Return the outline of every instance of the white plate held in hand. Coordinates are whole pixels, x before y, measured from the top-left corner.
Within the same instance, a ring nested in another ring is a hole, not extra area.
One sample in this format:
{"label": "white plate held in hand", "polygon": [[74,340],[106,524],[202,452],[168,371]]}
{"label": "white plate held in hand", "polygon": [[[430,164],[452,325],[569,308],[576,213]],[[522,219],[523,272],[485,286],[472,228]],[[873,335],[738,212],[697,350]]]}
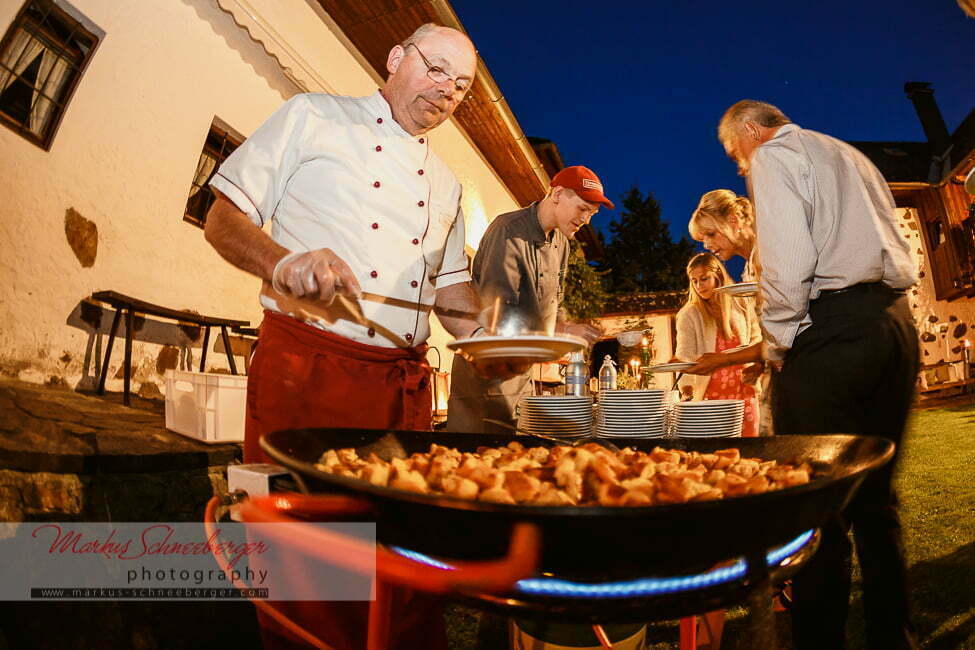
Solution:
{"label": "white plate held in hand", "polygon": [[568,335],[557,336],[535,335],[523,335],[519,336],[480,336],[472,338],[455,340],[447,344],[448,348],[460,354],[469,361],[509,361],[513,363],[536,363],[556,360],[571,352],[584,350],[587,346],[586,341],[580,337]]}
{"label": "white plate held in hand", "polygon": [[659,373],[682,372],[697,365],[693,362],[673,362],[671,363],[666,363],[654,365],[649,367],[650,373]]}
{"label": "white plate held in hand", "polygon": [[756,296],[759,291],[759,287],[757,283],[753,282],[743,282],[719,287],[714,290],[721,292],[737,297],[749,297]]}

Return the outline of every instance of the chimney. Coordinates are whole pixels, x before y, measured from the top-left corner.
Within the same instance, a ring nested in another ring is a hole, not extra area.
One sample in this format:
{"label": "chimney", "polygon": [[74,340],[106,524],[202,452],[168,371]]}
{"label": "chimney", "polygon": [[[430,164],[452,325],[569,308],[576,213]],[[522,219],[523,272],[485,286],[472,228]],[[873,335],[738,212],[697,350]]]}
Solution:
{"label": "chimney", "polygon": [[939,157],[944,155],[949,144],[949,132],[934,97],[934,91],[930,86],[930,82],[907,82],[904,87],[905,92],[914,105],[916,111],[928,141],[931,146],[933,155]]}

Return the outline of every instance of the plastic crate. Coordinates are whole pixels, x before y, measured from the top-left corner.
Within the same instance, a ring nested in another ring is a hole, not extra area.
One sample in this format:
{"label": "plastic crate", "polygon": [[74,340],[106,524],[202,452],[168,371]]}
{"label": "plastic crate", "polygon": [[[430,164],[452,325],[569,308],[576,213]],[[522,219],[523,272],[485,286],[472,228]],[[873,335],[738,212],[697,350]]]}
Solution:
{"label": "plastic crate", "polygon": [[166,429],[208,443],[243,441],[245,414],[247,377],[232,375],[171,370],[166,372]]}

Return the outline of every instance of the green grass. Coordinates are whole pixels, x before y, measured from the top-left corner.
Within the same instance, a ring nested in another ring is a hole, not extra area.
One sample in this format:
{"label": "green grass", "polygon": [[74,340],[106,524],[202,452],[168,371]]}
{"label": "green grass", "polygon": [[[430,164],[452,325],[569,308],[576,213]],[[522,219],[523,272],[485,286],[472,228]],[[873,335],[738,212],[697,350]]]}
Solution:
{"label": "green grass", "polygon": [[[910,572],[911,594],[914,620],[922,647],[937,650],[960,649],[975,650],[975,404],[918,411],[913,413],[902,450],[896,483],[901,502],[901,513]],[[486,643],[476,643],[480,612],[452,605],[448,610],[448,633],[452,650],[502,650],[507,647],[501,627],[488,634]],[[858,568],[854,565],[854,584],[848,634],[850,648],[865,648],[862,604]],[[744,610],[730,610],[723,649],[748,648],[747,640],[735,633],[742,629]],[[654,650],[676,649],[677,631],[673,623],[653,627]],[[782,647],[788,647],[788,614],[779,614],[778,625]]]}
{"label": "green grass", "polygon": [[912,603],[915,622],[921,642],[928,648],[975,648],[975,480],[975,404],[960,407],[946,408],[915,412],[909,425],[909,436],[904,443],[897,481],[910,573]]}

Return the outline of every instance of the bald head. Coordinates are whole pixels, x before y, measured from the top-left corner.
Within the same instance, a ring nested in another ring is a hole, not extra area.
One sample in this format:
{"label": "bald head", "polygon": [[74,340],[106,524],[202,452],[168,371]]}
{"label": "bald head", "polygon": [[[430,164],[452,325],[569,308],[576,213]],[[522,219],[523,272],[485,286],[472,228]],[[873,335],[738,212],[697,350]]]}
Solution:
{"label": "bald head", "polygon": [[409,133],[416,135],[429,131],[449,118],[466,94],[473,82],[477,63],[477,55],[472,42],[464,33],[454,29],[429,23],[420,27],[401,44],[392,48],[387,58],[388,82],[381,92],[391,107],[394,119]]}
{"label": "bald head", "polygon": [[428,37],[451,39],[455,39],[466,44],[473,51],[474,47],[468,36],[464,33],[456,29],[431,23],[425,23],[419,27],[408,37],[402,43],[404,46],[409,43],[423,43]]}

